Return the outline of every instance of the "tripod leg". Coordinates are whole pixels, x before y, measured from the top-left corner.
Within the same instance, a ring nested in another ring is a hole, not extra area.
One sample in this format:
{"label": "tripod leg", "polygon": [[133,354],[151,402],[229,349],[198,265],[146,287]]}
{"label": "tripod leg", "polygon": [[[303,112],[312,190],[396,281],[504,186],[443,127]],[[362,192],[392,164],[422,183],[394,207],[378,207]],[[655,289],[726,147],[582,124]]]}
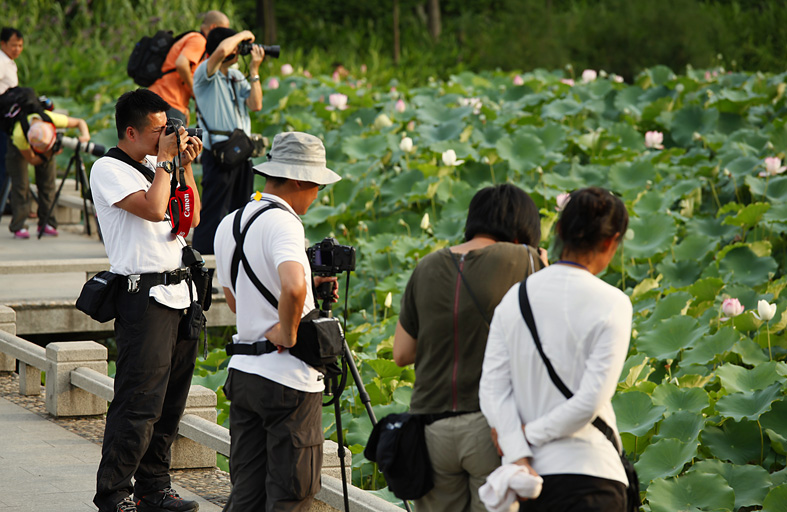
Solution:
{"label": "tripod leg", "polygon": [[83,161],[78,157],[78,153],[74,153],[78,161],[76,171],[78,176],[77,185],[81,184],[82,190],[81,194],[83,201],[83,213],[86,233],[89,237],[91,234],[90,219],[89,215],[88,200],[90,200],[92,205],[92,196],[90,195],[89,182],[87,178],[85,167]]}
{"label": "tripod leg", "polygon": [[[342,477],[342,482],[345,512],[349,512],[349,501],[348,488],[345,464],[345,448],[343,442],[343,433],[341,419],[341,408],[339,391],[338,389],[334,391],[335,397],[334,403],[337,434],[337,439],[338,449],[337,454],[340,460],[340,466]],[[334,385],[335,380],[333,378],[329,384],[330,385]]]}
{"label": "tripod leg", "polygon": [[11,180],[9,176],[6,176],[3,186],[0,198],[0,216],[4,213],[7,202],[10,194],[11,188]]}
{"label": "tripod leg", "polygon": [[[76,156],[72,157],[68,164],[63,178],[53,199],[51,207],[42,223],[41,221],[38,225],[46,226],[49,221],[53,211],[58,201],[60,196],[66,180],[70,172],[70,170],[76,158]],[[42,229],[38,234],[38,239],[42,238],[44,232]]]}

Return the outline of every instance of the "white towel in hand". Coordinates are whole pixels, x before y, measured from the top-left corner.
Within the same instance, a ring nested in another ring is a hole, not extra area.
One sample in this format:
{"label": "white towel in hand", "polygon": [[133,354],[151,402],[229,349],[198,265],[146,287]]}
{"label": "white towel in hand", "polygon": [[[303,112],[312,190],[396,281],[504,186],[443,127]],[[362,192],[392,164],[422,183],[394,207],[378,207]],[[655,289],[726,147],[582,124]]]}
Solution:
{"label": "white towel in hand", "polygon": [[543,480],[540,476],[533,476],[524,466],[513,464],[506,464],[498,468],[487,477],[486,482],[479,489],[479,496],[489,512],[504,512],[519,498],[535,498],[539,496],[542,488]]}

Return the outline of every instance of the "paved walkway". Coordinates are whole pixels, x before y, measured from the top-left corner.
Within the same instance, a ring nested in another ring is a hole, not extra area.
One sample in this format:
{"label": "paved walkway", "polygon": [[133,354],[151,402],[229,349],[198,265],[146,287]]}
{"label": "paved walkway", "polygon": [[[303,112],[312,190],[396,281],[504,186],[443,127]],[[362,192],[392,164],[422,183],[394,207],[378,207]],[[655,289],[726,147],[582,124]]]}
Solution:
{"label": "paved walkway", "polygon": [[[76,512],[97,511],[92,502],[95,487],[95,475],[100,457],[100,447],[22,407],[0,397],[0,512],[40,512],[46,510],[56,510],[60,512]],[[182,488],[177,488],[182,497],[198,500],[202,512],[220,512],[219,507],[198,497]]]}

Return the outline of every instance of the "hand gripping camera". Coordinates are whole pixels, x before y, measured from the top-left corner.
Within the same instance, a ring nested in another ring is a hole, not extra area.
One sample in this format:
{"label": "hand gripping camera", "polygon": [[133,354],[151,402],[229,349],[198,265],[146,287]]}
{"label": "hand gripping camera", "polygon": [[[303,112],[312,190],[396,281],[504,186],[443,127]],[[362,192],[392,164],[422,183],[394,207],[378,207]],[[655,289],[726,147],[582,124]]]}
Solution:
{"label": "hand gripping camera", "polygon": [[[353,271],[355,268],[355,248],[351,246],[340,245],[335,238],[327,237],[321,241],[306,250],[311,269],[317,275],[326,277],[335,276],[345,271]],[[323,283],[317,287],[316,293],[318,298],[324,300],[323,304],[324,308],[329,308],[333,289],[332,283]]]}

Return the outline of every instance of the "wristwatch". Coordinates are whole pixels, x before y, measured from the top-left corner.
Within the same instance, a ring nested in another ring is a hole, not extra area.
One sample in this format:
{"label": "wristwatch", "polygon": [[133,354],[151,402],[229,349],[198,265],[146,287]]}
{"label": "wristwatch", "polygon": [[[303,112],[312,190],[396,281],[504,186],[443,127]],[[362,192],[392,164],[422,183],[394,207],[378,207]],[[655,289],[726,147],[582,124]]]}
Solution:
{"label": "wristwatch", "polygon": [[253,75],[249,80],[250,83],[252,83],[260,81],[260,76],[258,75]]}
{"label": "wristwatch", "polygon": [[175,166],[173,162],[171,161],[161,161],[156,163],[156,168],[163,168],[167,173],[171,174],[175,171]]}

